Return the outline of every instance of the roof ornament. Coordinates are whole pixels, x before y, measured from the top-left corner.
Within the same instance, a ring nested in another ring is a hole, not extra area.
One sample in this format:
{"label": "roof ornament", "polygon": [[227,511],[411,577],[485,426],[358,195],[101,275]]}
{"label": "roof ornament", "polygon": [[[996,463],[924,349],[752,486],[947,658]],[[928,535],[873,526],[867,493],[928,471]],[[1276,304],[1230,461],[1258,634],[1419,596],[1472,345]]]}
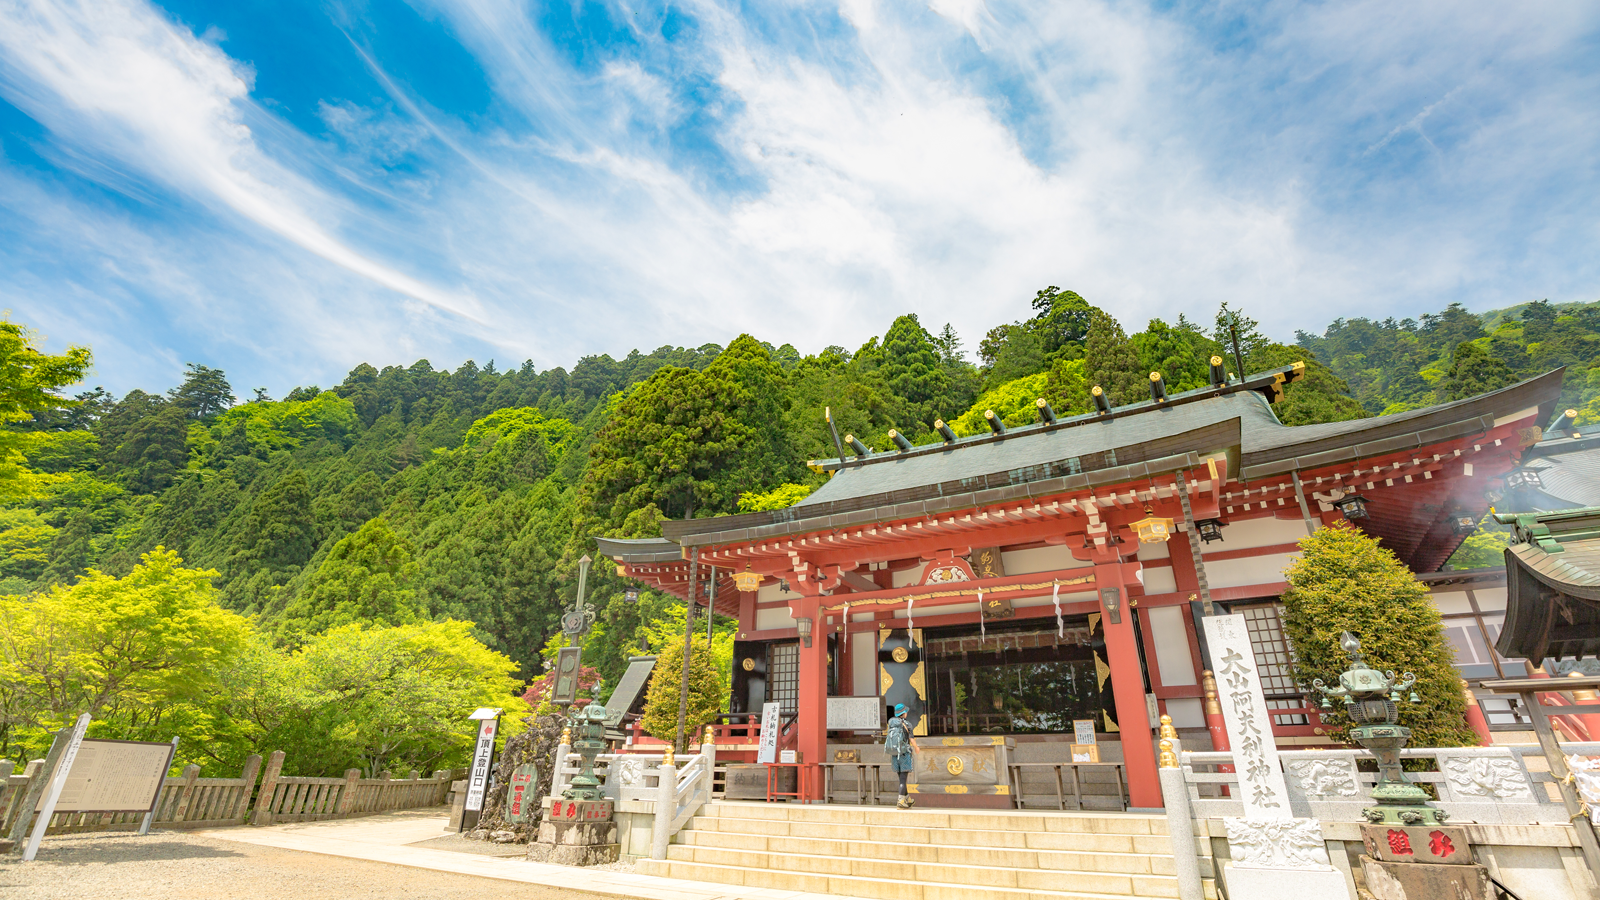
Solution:
{"label": "roof ornament", "polygon": [[1221,387],[1226,385],[1228,379],[1223,360],[1221,356],[1217,355],[1212,355],[1209,361],[1209,379],[1212,387]]}
{"label": "roof ornament", "polygon": [[1036,405],[1038,409],[1042,424],[1051,425],[1056,423],[1057,417],[1048,401],[1043,397],[1036,399]]}
{"label": "roof ornament", "polygon": [[888,431],[888,436],[901,452],[905,452],[912,449],[912,445],[905,436],[893,428]]}
{"label": "roof ornament", "polygon": [[1152,371],[1149,375],[1151,396],[1153,401],[1158,404],[1163,403],[1167,400],[1166,390],[1162,376],[1159,371]]}
{"label": "roof ornament", "polygon": [[852,434],[847,434],[844,439],[844,443],[852,449],[858,457],[866,457],[870,455],[870,450]]}
{"label": "roof ornament", "polygon": [[943,437],[945,444],[956,442],[957,436],[946,422],[941,419],[936,419],[934,425],[935,430]]}
{"label": "roof ornament", "polygon": [[992,409],[984,410],[984,417],[992,433],[996,435],[1004,435],[1006,431],[1006,427],[1001,419]]}
{"label": "roof ornament", "polygon": [[1111,412],[1111,405],[1102,387],[1098,385],[1092,387],[1090,392],[1097,412],[1103,415]]}

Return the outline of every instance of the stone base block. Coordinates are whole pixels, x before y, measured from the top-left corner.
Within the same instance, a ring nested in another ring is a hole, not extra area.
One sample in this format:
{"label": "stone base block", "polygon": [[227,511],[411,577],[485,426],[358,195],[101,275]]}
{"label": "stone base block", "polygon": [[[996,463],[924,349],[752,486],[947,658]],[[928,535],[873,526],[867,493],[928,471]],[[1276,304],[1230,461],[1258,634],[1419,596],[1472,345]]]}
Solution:
{"label": "stone base block", "polygon": [[[1343,873],[1331,867],[1313,869],[1293,868],[1259,868],[1229,864],[1225,869],[1225,882],[1230,900],[1330,900],[1350,900],[1351,894]],[[1419,895],[1410,900],[1421,900]]]}
{"label": "stone base block", "polygon": [[536,843],[544,844],[578,846],[611,844],[617,842],[617,826],[615,821],[600,823],[559,823],[545,822],[540,825]]}
{"label": "stone base block", "polygon": [[527,859],[531,861],[572,866],[590,866],[607,864],[617,862],[620,857],[620,844],[616,843],[587,845],[564,845],[541,843],[529,844]]}
{"label": "stone base block", "polygon": [[1493,896],[1486,868],[1479,865],[1469,865],[1382,861],[1363,855],[1360,859],[1367,889],[1376,900],[1421,900],[1425,898],[1448,898],[1452,900],[1492,900]]}

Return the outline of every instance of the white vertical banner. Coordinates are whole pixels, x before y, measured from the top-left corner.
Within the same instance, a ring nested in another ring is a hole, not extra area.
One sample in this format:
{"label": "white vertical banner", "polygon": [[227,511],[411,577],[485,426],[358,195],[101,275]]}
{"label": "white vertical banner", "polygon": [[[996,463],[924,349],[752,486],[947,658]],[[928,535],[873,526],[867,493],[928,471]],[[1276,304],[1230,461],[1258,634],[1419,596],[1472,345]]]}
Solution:
{"label": "white vertical banner", "polygon": [[498,722],[497,718],[481,719],[465,803],[465,810],[481,812],[488,781]]}
{"label": "white vertical banner", "polygon": [[[23,859],[30,862],[35,858],[40,844],[67,781],[69,773],[81,747],[91,717],[86,712],[78,718],[72,734],[53,775],[47,795],[38,810],[34,828],[26,846]],[[21,810],[18,815],[26,815],[28,810]]]}
{"label": "white vertical banner", "polygon": [[758,764],[770,764],[777,762],[777,743],[782,704],[775,702],[766,702],[763,707],[759,738]]}
{"label": "white vertical banner", "polygon": [[1224,719],[1239,778],[1239,794],[1244,806],[1246,819],[1292,818],[1285,782],[1272,731],[1272,721],[1265,701],[1244,615],[1206,616],[1203,621],[1214,665]]}

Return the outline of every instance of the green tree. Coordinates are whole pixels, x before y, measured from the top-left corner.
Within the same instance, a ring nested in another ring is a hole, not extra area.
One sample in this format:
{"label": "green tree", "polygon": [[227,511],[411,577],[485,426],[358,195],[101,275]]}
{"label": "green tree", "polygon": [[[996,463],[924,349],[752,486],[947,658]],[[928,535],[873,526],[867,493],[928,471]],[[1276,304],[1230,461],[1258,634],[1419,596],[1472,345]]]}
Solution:
{"label": "green tree", "polygon": [[189,414],[175,405],[161,404],[158,408],[132,422],[121,441],[110,451],[109,460],[121,483],[135,494],[154,494],[166,489],[187,465],[188,453]]}
{"label": "green tree", "polygon": [[992,388],[1017,379],[1037,374],[1045,367],[1046,351],[1045,344],[1038,333],[1026,324],[1011,324],[991,331],[991,335],[1003,332],[1003,336],[995,346],[993,359],[985,383]]}
{"label": "green tree", "polygon": [[1304,362],[1306,367],[1302,378],[1285,388],[1285,397],[1276,405],[1274,410],[1280,421],[1287,425],[1302,425],[1364,418],[1367,414],[1359,402],[1351,397],[1346,383],[1302,348],[1270,343],[1257,349],[1247,361],[1256,373],[1297,363]]}
{"label": "green tree", "polygon": [[[228,564],[236,580],[230,587],[231,599],[241,608],[259,611],[276,605],[276,594],[271,589],[297,574],[310,559],[316,546],[316,528],[310,486],[303,472],[295,467],[254,498],[236,530],[240,542]],[[238,585],[238,575],[246,575],[248,584]]]}
{"label": "green tree", "polygon": [[294,601],[288,605],[278,625],[285,637],[321,633],[332,627],[355,623],[386,625],[408,624],[422,618],[416,595],[418,571],[411,546],[380,517],[368,521],[357,531],[339,540],[313,573]]}
{"label": "green tree", "polygon": [[1233,309],[1224,301],[1216,314],[1212,338],[1224,351],[1224,355],[1230,358],[1237,370],[1234,374],[1242,378],[1252,373],[1245,368],[1253,353],[1271,343],[1259,330],[1259,323],[1245,315],[1241,310]]}
{"label": "green tree", "polygon": [[186,367],[187,373],[182,384],[168,392],[173,405],[184,410],[194,419],[206,419],[224,412],[236,402],[236,398],[222,370],[211,368],[197,363],[187,363]]}
{"label": "green tree", "polygon": [[[657,652],[657,660],[651,675],[641,724],[646,732],[659,739],[671,742],[676,739],[681,686],[683,682],[683,639],[680,631],[675,641],[669,639]],[[693,639],[690,661],[688,703],[684,733],[687,738],[696,734],[727,708],[730,688],[729,671],[717,665],[703,634],[696,634]]]}
{"label": "green tree", "polygon": [[48,743],[48,732],[64,726],[82,712],[94,716],[96,735],[117,738],[157,738],[159,720],[181,707],[201,706],[218,688],[217,674],[242,648],[250,630],[247,620],[216,605],[212,581],[217,572],[184,568],[176,553],[159,548],[145,555],[126,577],[117,578],[92,570],[74,586],[59,586],[38,595],[0,597],[0,694],[5,700],[4,753],[19,745],[36,754]]}
{"label": "green tree", "polygon": [[1137,351],[1115,319],[1102,311],[1096,310],[1092,313],[1085,348],[1085,366],[1091,386],[1098,385],[1107,393],[1113,405],[1127,405],[1149,398],[1148,375],[1141,365]]}
{"label": "green tree", "polygon": [[62,355],[44,354],[37,349],[35,336],[22,326],[7,319],[0,319],[0,502],[13,502],[38,496],[45,486],[60,479],[31,470],[26,460],[28,450],[38,444],[38,437],[5,426],[31,421],[37,416],[63,413],[81,403],[61,396],[60,389],[80,381],[89,368],[92,358],[87,348],[72,346]]}
{"label": "green tree", "polygon": [[984,412],[992,409],[1007,427],[1012,427],[1036,423],[1040,420],[1036,400],[1045,394],[1048,377],[1044,372],[1010,381],[984,393],[971,408],[947,424],[961,437],[990,431]]}
{"label": "green tree", "polygon": [[1492,356],[1476,342],[1463,342],[1455,347],[1449,371],[1437,384],[1438,403],[1464,399],[1507,386],[1519,380],[1504,362]]}
{"label": "green tree", "polygon": [[[1293,647],[1296,680],[1309,688],[1314,678],[1333,685],[1349,663],[1338,641],[1346,630],[1360,639],[1366,663],[1375,669],[1415,673],[1421,704],[1400,703],[1400,723],[1413,729],[1412,747],[1475,746],[1476,737],[1466,723],[1464,695],[1440,616],[1427,591],[1393,553],[1357,529],[1343,523],[1321,529],[1300,541],[1302,555],[1284,571],[1290,588],[1283,596],[1285,633]],[[1334,739],[1349,742],[1350,720],[1339,705],[1323,714]]]}
{"label": "green tree", "polygon": [[742,513],[782,509],[792,506],[812,493],[813,488],[807,485],[787,483],[765,492],[743,494],[738,501],[738,511]]}
{"label": "green tree", "polygon": [[1051,367],[1047,374],[1043,395],[1051,404],[1058,416],[1066,417],[1088,412],[1092,407],[1088,384],[1084,373],[1085,361],[1081,359],[1058,359]]}
{"label": "green tree", "polygon": [[930,429],[941,408],[947,408],[952,396],[950,380],[941,362],[939,348],[914,314],[897,317],[884,337],[881,352],[881,375],[890,392],[902,402],[897,424],[907,433]]}
{"label": "green tree", "polygon": [[1029,329],[1041,339],[1045,356],[1052,361],[1058,358],[1075,356],[1086,338],[1095,308],[1074,291],[1061,291],[1057,286],[1051,285],[1037,293],[1031,304],[1036,314],[1028,323]]}
{"label": "green tree", "polygon": [[1209,358],[1221,348],[1206,336],[1200,328],[1180,314],[1176,326],[1169,326],[1159,318],[1150,321],[1145,331],[1131,338],[1138,352],[1143,370],[1161,372],[1169,394],[1205,387],[1209,384]]}

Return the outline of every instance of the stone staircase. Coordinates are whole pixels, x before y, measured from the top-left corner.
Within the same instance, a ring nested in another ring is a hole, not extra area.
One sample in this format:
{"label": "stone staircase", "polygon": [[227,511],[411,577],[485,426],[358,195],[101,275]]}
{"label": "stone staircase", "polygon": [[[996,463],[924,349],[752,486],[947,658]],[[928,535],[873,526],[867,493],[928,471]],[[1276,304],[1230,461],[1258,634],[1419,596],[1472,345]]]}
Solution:
{"label": "stone staircase", "polygon": [[[674,838],[665,860],[639,860],[638,873],[734,885],[892,900],[1109,900],[1113,898],[1178,898],[1165,817],[1152,815],[887,808],[727,802],[708,803]],[[1206,898],[1217,897],[1207,858],[1202,860]]]}

